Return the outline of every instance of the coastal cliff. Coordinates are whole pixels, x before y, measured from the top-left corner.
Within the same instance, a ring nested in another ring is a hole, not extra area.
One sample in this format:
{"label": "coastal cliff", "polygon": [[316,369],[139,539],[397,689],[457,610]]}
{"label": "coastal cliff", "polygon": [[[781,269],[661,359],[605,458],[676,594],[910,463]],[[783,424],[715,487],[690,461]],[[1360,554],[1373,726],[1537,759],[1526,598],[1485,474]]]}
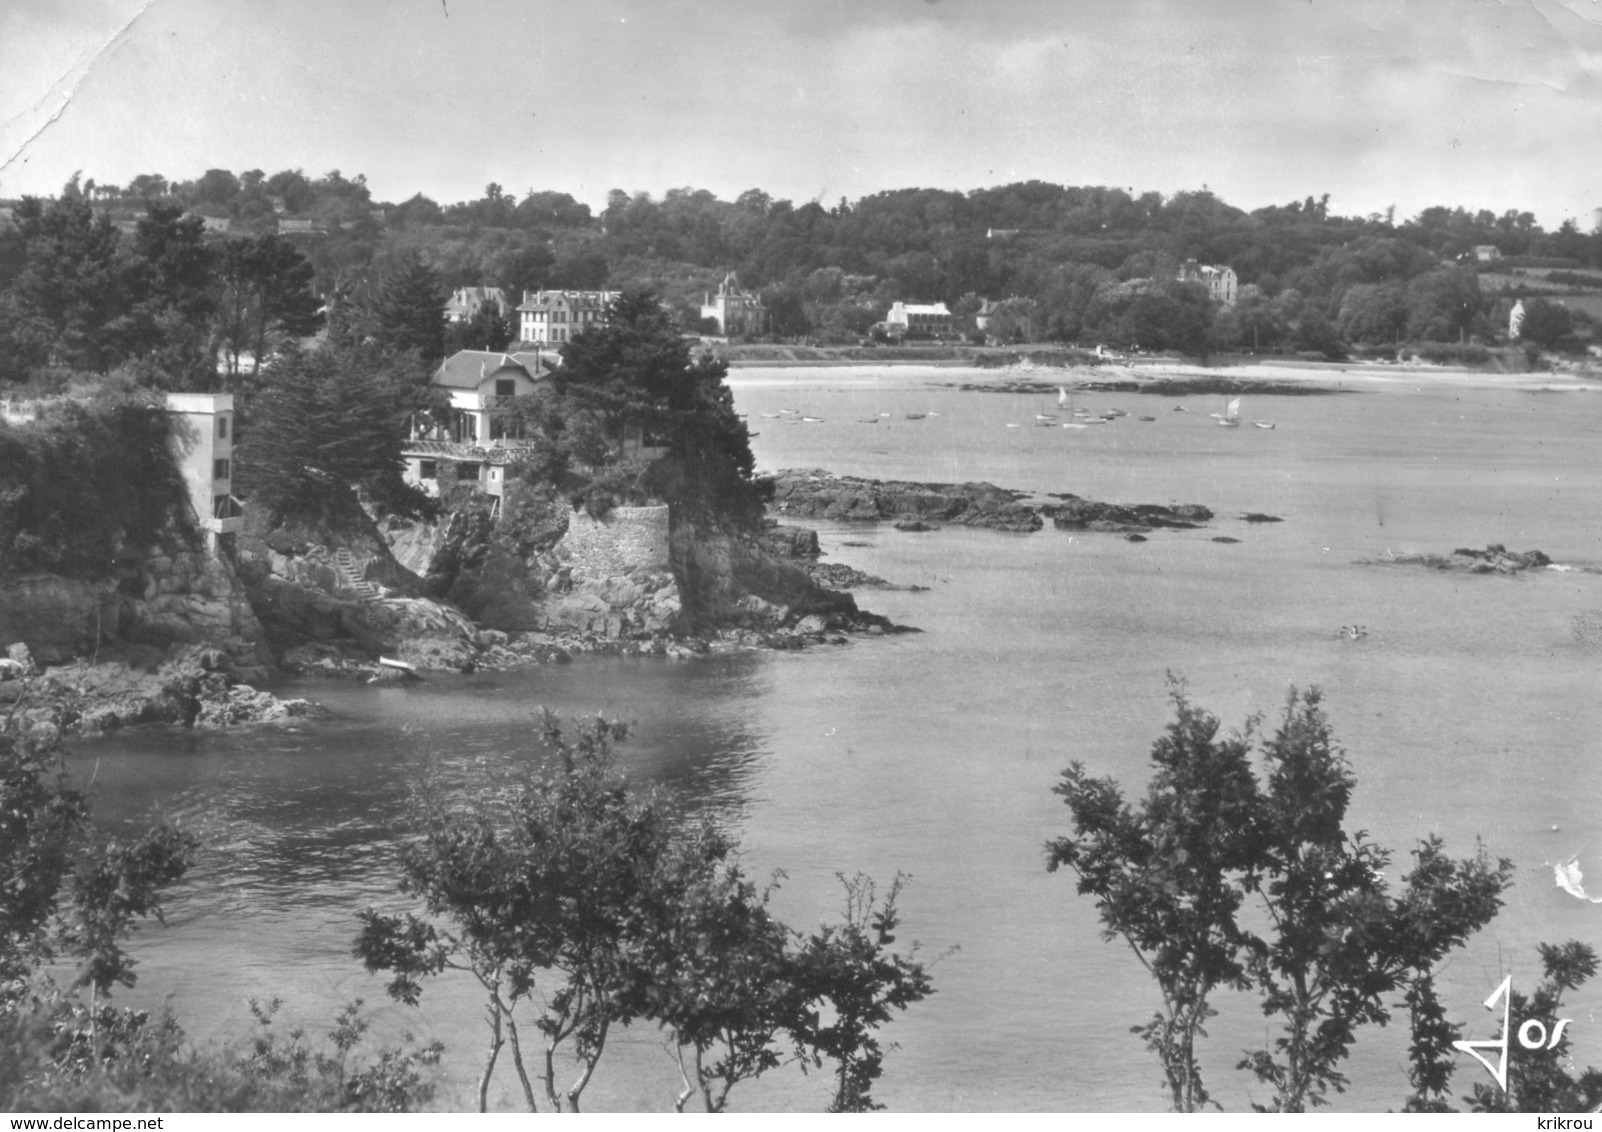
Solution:
{"label": "coastal cliff", "polygon": [[660,501],[610,507],[596,515],[542,484],[511,480],[498,509],[488,496],[470,496],[431,524],[386,521],[383,534],[402,564],[421,576],[425,594],[457,606],[484,630],[518,639],[533,636],[570,643],[587,640],[605,648],[629,651],[670,651],[676,643],[694,650],[719,641],[791,647],[796,639],[846,631],[883,632],[889,622],[858,609],[853,597],[818,585],[805,570],[765,545],[760,535],[703,515],[688,519]]}

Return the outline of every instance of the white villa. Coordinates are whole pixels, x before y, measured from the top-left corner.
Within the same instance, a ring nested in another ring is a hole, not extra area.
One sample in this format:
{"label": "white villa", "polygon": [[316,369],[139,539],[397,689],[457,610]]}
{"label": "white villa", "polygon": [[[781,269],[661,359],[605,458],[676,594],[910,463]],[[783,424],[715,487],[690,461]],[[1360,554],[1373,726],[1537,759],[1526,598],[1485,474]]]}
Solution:
{"label": "white villa", "polygon": [[718,323],[718,333],[725,336],[752,335],[763,333],[767,312],[758,295],[741,287],[735,273],[731,271],[725,277],[715,294],[707,294],[701,309],[701,317],[713,319]]}
{"label": "white villa", "polygon": [[475,480],[483,491],[498,496],[503,492],[506,465],[514,458],[516,449],[526,448],[531,442],[523,440],[508,413],[515,399],[535,392],[547,373],[539,351],[510,353],[464,350],[443,361],[430,383],[449,392],[449,418],[443,421],[415,416],[403,454],[406,462],[403,478],[432,495],[438,495],[442,463],[452,465],[456,480]]}
{"label": "white villa", "polygon": [[619,295],[618,291],[551,291],[525,292],[523,302],[517,307],[519,339],[525,343],[560,346],[570,340],[572,336],[591,326],[603,324],[607,306]]}
{"label": "white villa", "polygon": [[949,333],[952,328],[952,315],[944,302],[929,304],[912,304],[896,300],[885,319],[887,325],[903,334],[914,332],[936,335]]}
{"label": "white villa", "polygon": [[1207,287],[1211,298],[1227,307],[1235,305],[1238,295],[1238,283],[1233,268],[1202,265],[1193,259],[1185,261],[1176,277],[1182,282],[1199,282]]}

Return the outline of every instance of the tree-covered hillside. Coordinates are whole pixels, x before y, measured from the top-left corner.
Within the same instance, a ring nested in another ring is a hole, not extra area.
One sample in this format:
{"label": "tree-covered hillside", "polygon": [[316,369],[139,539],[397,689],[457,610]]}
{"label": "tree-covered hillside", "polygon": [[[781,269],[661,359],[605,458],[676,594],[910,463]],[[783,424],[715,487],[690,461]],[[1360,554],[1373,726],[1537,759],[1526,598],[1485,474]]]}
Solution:
{"label": "tree-covered hillside", "polygon": [[[1097,342],[1194,353],[1238,348],[1338,354],[1347,347],[1422,342],[1492,342],[1505,336],[1512,302],[1563,307],[1567,317],[1536,317],[1546,348],[1577,347],[1591,335],[1584,304],[1563,297],[1602,291],[1602,232],[1583,233],[1572,220],[1547,233],[1529,212],[1433,207],[1411,218],[1335,215],[1326,196],[1246,212],[1204,190],[1172,194],[1030,182],[973,190],[896,189],[833,204],[783,201],[754,188],[727,202],[704,190],[673,189],[660,198],[614,189],[599,215],[566,193],[529,190],[520,197],[492,182],[480,199],[442,205],[418,194],[398,203],[373,200],[363,177],[210,170],[192,182],[145,174],[120,187],[73,179],[55,204],[25,200],[0,238],[0,302],[7,313],[6,374],[53,359],[88,367],[151,354],[151,327],[215,326],[229,296],[216,287],[185,306],[175,294],[202,267],[192,245],[228,248],[248,239],[281,241],[311,265],[305,288],[322,301],[378,311],[398,278],[426,264],[443,293],[460,286],[499,286],[515,298],[528,290],[647,287],[661,295],[688,329],[700,328],[700,303],[730,269],[763,297],[773,336],[852,342],[863,338],[895,300],[948,303],[958,332],[971,333],[983,300],[1015,300],[998,338]],[[1233,269],[1240,285],[1239,301],[1224,311],[1195,285],[1179,285],[1180,266],[1189,260]],[[216,254],[236,267],[271,257]]]}

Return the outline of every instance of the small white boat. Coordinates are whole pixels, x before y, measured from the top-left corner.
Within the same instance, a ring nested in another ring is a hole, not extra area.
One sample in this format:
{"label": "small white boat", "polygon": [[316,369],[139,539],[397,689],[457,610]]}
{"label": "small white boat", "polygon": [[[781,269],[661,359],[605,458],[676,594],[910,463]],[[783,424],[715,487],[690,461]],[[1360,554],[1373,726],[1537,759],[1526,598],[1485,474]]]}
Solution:
{"label": "small white boat", "polygon": [[1240,427],[1240,410],[1241,400],[1238,396],[1229,400],[1226,404],[1225,411],[1221,414],[1211,414],[1221,427]]}
{"label": "small white boat", "polygon": [[1255,428],[1270,430],[1275,429],[1276,425],[1272,422],[1262,421],[1254,421],[1253,424]]}
{"label": "small white boat", "polygon": [[824,419],[810,416],[804,416],[800,418],[802,423],[822,423]]}
{"label": "small white boat", "polygon": [[1006,423],[1005,427],[1011,429],[1016,429],[1021,427],[1021,425],[1017,423]]}
{"label": "small white boat", "polygon": [[380,656],[377,662],[380,666],[398,670],[415,679],[423,680],[421,673],[410,663],[397,659]]}
{"label": "small white boat", "polygon": [[1086,423],[1078,421],[1062,423],[1060,427],[1064,429],[1081,430],[1087,429],[1091,426]]}
{"label": "small white boat", "polygon": [[765,418],[774,419],[778,418],[781,415],[777,413],[772,413],[762,412],[760,415]]}
{"label": "small white boat", "polygon": [[780,413],[786,415],[798,415],[798,410],[781,408]]}
{"label": "small white boat", "polygon": [[1055,414],[1037,413],[1034,418],[1038,422],[1054,422],[1058,419]]}

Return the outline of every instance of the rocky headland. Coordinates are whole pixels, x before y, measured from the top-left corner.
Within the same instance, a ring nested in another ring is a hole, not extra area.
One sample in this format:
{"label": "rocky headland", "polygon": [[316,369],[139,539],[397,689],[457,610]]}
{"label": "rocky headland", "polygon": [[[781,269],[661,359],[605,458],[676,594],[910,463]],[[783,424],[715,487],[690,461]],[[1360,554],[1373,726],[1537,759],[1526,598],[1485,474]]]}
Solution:
{"label": "rocky headland", "polygon": [[0,579],[0,651],[0,710],[42,736],[90,733],[146,722],[210,728],[285,718],[305,712],[305,702],[280,699],[254,686],[278,673],[376,682],[410,678],[394,661],[416,672],[466,672],[565,662],[583,654],[683,657],[733,648],[791,649],[898,631],[888,620],[859,609],[851,595],[829,585],[853,580],[763,532],[709,519],[681,519],[664,503],[609,507],[597,515],[539,482],[509,482],[502,499],[466,494],[431,522],[378,520],[353,491],[332,499],[323,512],[280,522],[247,505],[243,529],[214,554],[177,518],[154,546],[126,553],[108,576],[90,580],[35,573]]}

